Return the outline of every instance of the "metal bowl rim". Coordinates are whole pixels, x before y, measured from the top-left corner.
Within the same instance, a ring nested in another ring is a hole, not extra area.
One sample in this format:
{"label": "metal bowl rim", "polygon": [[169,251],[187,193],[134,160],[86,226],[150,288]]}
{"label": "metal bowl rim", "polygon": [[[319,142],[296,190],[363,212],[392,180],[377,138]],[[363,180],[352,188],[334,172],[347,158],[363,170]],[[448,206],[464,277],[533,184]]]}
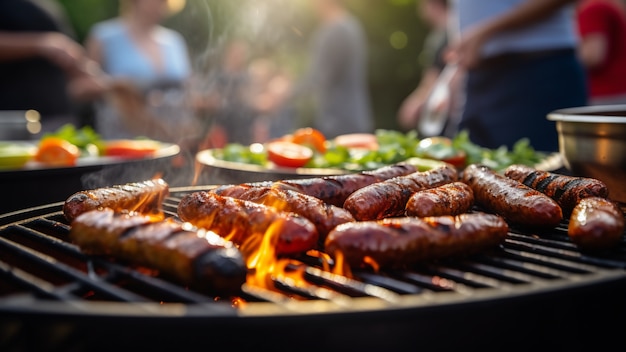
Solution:
{"label": "metal bowl rim", "polygon": [[597,123],[626,124],[626,116],[614,116],[609,114],[612,112],[624,112],[626,115],[626,104],[621,105],[586,106],[561,109],[551,112],[547,115],[547,119],[552,121],[563,122]]}

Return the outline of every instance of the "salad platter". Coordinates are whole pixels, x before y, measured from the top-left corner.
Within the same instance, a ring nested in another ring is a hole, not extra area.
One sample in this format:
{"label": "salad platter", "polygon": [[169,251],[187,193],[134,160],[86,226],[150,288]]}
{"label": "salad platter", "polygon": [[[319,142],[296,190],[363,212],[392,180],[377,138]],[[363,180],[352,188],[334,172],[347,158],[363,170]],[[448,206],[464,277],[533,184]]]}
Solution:
{"label": "salad platter", "polygon": [[[291,134],[264,144],[256,143],[251,145],[229,144],[222,148],[201,150],[196,155],[196,161],[201,167],[201,174],[215,184],[227,184],[338,175],[369,170],[383,166],[405,161],[427,170],[435,162],[447,162],[461,169],[466,165],[472,163],[482,163],[500,171],[514,163],[527,164],[546,171],[555,171],[564,167],[559,153],[544,153],[533,150],[525,140],[520,140],[512,150],[501,148],[494,150],[479,147],[470,142],[467,134],[463,132],[452,139],[442,137],[418,138],[415,132],[403,132],[387,130],[378,130],[373,134],[355,134],[340,136],[332,140],[325,140],[317,131],[311,132],[311,128],[303,128]],[[315,135],[317,137],[299,138],[292,138],[301,134]],[[301,147],[309,149],[306,153]],[[292,146],[299,143],[300,147]]]}
{"label": "salad platter", "polygon": [[75,141],[83,137],[83,131],[68,128],[72,132],[65,133],[61,131],[40,140],[24,141],[0,141],[0,192],[7,201],[0,202],[0,214],[63,200],[75,192],[84,189],[129,182],[139,179],[148,179],[165,172],[171,167],[172,159],[180,153],[179,145],[151,140],[102,140],[95,134],[81,142]]}

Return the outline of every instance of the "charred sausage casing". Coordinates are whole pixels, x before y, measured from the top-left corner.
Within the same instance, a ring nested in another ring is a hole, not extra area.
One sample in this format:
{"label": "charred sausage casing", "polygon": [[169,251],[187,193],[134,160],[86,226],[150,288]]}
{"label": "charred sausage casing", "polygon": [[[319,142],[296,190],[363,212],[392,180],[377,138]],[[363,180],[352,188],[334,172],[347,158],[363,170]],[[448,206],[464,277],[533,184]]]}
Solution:
{"label": "charred sausage casing", "polygon": [[400,216],[404,215],[406,205],[412,194],[418,191],[435,187],[448,183],[456,181],[458,177],[458,172],[452,165],[445,165],[426,171],[418,171],[408,175],[393,178],[364,187],[352,193],[346,200],[343,207],[349,211],[357,221],[377,220],[389,217]]}
{"label": "charred sausage casing", "polygon": [[352,215],[345,209],[323,202],[321,199],[291,190],[283,190],[271,187],[250,187],[235,198],[251,201],[273,207],[280,211],[292,212],[309,219],[316,226],[319,236],[319,242],[322,244],[329,231],[338,225],[346,222],[355,221]]}
{"label": "charred sausage casing", "polygon": [[163,200],[169,193],[169,185],[162,179],[158,178],[149,180],[87,190],[77,192],[67,198],[63,205],[63,213],[65,217],[70,223],[79,215],[85,212],[96,209],[106,207],[118,211],[126,210],[152,214],[160,214]]}
{"label": "charred sausage casing", "polygon": [[348,196],[355,191],[371,184],[395,177],[409,174],[418,170],[415,166],[407,163],[398,163],[373,170],[352,174],[311,178],[288,180],[283,180],[274,182],[273,186],[282,189],[288,189],[316,197],[329,204],[342,207]]}
{"label": "charred sausage casing", "polygon": [[582,249],[586,250],[595,251],[608,249],[615,246],[621,241],[624,231],[625,224],[624,215],[622,211],[617,204],[610,200],[600,197],[588,197],[581,200],[573,209],[568,226],[568,234],[571,240]]}
{"label": "charred sausage casing", "polygon": [[72,224],[69,234],[69,239],[87,253],[97,255],[109,255],[139,265],[157,269],[160,273],[181,283],[202,289],[211,289],[223,294],[237,292],[246,279],[247,270],[242,255],[232,242],[226,240],[212,232],[195,228],[189,224],[183,224],[170,219],[159,220],[153,217],[132,212],[128,213],[120,213],[108,208],[101,208],[80,214]]}
{"label": "charred sausage casing", "polygon": [[207,191],[199,191],[188,194],[181,198],[177,209],[178,215],[181,219],[201,228],[211,230],[241,246],[250,240],[259,239],[267,233],[269,229],[276,232],[276,254],[297,254],[316,248],[319,235],[314,224],[306,218],[291,212],[280,211],[268,206],[250,201],[223,196]]}
{"label": "charred sausage casing", "polygon": [[472,188],[474,194],[475,202],[487,210],[503,216],[508,221],[522,226],[550,228],[558,225],[563,217],[562,209],[554,200],[543,193],[529,187],[518,181],[509,178],[483,165],[471,164],[463,170],[462,180]]}
{"label": "charred sausage casing", "polygon": [[558,174],[546,171],[538,170],[529,166],[516,164],[508,167],[505,171],[505,176],[523,183],[524,184],[547,195],[558,203],[561,207],[565,215],[571,214],[572,209],[584,198],[591,197],[598,197],[607,198],[609,194],[608,187],[601,181],[596,179],[590,178],[571,176]]}
{"label": "charred sausage casing", "polygon": [[467,212],[472,208],[474,201],[473,191],[468,185],[462,182],[457,181],[446,184],[436,187],[415,192],[409,199],[406,205],[405,210],[407,216],[425,217],[430,216],[453,215],[458,215]]}
{"label": "charred sausage casing", "polygon": [[325,244],[326,252],[335,257],[341,256],[350,267],[368,266],[367,260],[373,260],[379,267],[401,267],[423,261],[473,254],[497,245],[503,242],[508,232],[508,226],[504,219],[494,214],[476,212],[452,216],[427,217],[423,218],[411,217],[385,218],[381,220],[347,223],[337,226],[328,236]]}

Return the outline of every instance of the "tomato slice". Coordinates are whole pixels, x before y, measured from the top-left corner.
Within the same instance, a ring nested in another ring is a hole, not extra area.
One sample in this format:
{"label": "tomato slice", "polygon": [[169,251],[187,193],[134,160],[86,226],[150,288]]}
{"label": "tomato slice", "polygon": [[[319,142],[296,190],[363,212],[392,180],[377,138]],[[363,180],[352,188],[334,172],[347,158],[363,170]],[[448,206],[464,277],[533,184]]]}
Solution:
{"label": "tomato slice", "polygon": [[66,140],[55,137],[46,137],[40,141],[37,152],[34,158],[36,161],[53,166],[74,166],[80,156],[80,149],[75,145]]}
{"label": "tomato slice", "polygon": [[378,141],[376,135],[368,133],[353,133],[349,134],[345,134],[335,137],[334,142],[336,145],[343,146],[347,148],[364,149],[373,150],[377,150],[379,146]]}
{"label": "tomato slice", "polygon": [[268,143],[266,147],[268,155],[268,160],[279,166],[292,167],[296,168],[304,166],[313,156],[313,152],[312,149],[306,146],[287,141],[274,141]]}
{"label": "tomato slice", "polygon": [[160,146],[160,142],[149,140],[116,140],[112,141],[109,141],[105,143],[103,155],[108,156],[112,156],[126,158],[141,158],[153,155],[153,154],[159,150]]}
{"label": "tomato slice", "polygon": [[291,138],[291,142],[302,145],[310,147],[316,150],[321,153],[325,153],[327,149],[326,142],[326,138],[322,132],[316,129],[309,127],[297,129],[292,135]]}

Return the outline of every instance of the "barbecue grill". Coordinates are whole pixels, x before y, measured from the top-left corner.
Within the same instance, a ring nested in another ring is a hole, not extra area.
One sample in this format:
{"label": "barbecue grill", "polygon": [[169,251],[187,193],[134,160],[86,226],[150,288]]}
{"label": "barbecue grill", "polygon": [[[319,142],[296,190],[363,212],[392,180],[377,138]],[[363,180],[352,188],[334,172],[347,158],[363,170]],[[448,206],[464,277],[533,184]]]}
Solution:
{"label": "barbecue grill", "polygon": [[[219,297],[210,292],[193,291],[160,277],[156,273],[107,258],[85,255],[67,239],[69,228],[60,202],[6,214],[0,217],[0,351],[44,350],[88,351],[126,348],[156,349],[173,348],[258,348],[313,350],[387,350],[409,349],[448,350],[452,348],[514,350],[538,347],[562,350],[597,350],[620,343],[625,324],[626,302],[626,243],[606,253],[583,253],[568,240],[566,221],[553,230],[538,232],[512,228],[505,243],[491,251],[472,256],[425,263],[403,270],[380,271],[356,270],[351,278],[325,271],[318,258],[303,256],[293,265],[303,270],[306,286],[280,277],[273,278],[275,289],[265,289],[245,284],[237,297]],[[210,186],[173,187],[163,205],[166,215],[176,216],[176,209],[181,196]]]}

